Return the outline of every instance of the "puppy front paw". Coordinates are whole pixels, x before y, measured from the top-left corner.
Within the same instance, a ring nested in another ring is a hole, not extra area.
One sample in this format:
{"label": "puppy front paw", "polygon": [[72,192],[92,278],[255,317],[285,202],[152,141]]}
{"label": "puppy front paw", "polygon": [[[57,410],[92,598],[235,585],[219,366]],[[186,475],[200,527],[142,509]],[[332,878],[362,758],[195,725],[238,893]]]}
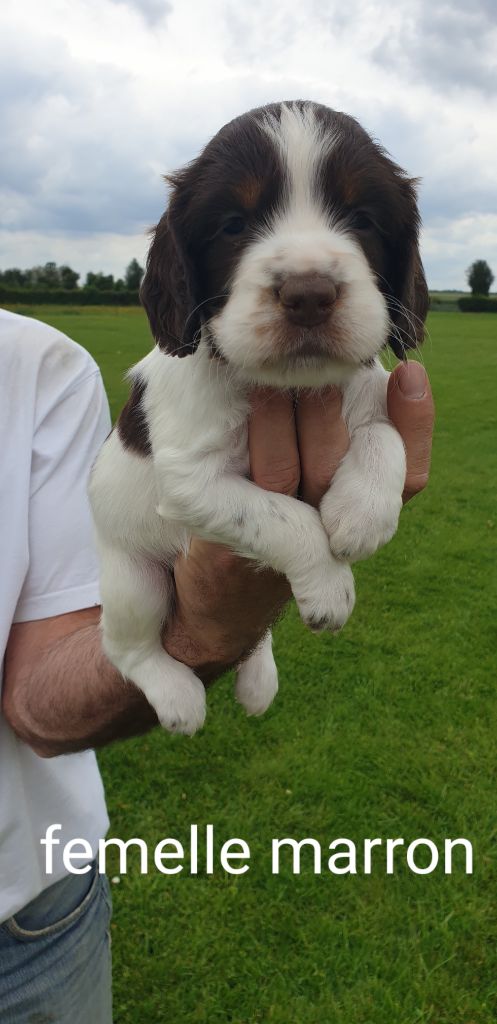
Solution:
{"label": "puppy front paw", "polygon": [[162,727],[172,733],[184,734],[190,736],[197,732],[204,724],[206,713],[206,699],[204,686],[191,669],[178,663],[173,670],[169,669],[166,679],[162,679],[161,685],[147,690],[146,696],[156,712]]}
{"label": "puppy front paw", "polygon": [[291,585],[303,621],[314,632],[328,631],[337,632],[345,625],[353,609],[355,602],[355,592],[354,581],[351,569],[346,563],[333,561],[331,567],[328,563],[318,571],[308,573],[304,581]]}
{"label": "puppy front paw", "polygon": [[362,492],[359,484],[352,493],[347,493],[341,488],[332,486],[322,500],[320,508],[322,523],[329,538],[331,551],[337,559],[349,562],[368,558],[391,540],[397,529],[402,500],[400,495],[391,493],[382,495]]}

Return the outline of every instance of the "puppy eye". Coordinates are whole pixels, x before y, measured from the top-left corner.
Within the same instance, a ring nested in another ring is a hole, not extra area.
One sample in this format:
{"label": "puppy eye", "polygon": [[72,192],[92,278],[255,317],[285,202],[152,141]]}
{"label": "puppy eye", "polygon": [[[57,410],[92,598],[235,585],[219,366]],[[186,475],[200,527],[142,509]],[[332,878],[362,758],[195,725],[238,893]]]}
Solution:
{"label": "puppy eye", "polygon": [[234,215],[225,221],[222,229],[224,234],[233,235],[241,234],[244,230],[246,226],[246,221],[241,215]]}
{"label": "puppy eye", "polygon": [[375,223],[369,214],[363,210],[356,210],[351,213],[349,222],[351,227],[356,230],[365,231],[375,227]]}

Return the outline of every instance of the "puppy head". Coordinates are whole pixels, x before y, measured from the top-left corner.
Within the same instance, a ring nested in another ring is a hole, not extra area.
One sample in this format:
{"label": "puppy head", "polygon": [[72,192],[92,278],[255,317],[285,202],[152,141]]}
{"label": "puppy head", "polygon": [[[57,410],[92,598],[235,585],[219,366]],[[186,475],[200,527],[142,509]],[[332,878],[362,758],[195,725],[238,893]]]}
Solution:
{"label": "puppy head", "polygon": [[184,355],[193,352],[202,337],[247,380],[284,385],[333,383],[373,358],[388,341],[398,356],[420,343],[429,299],[418,250],[419,217],[414,182],[376,145],[354,119],[319,105],[300,101],[257,109],[230,122],[212,139],[198,159],[170,179],[172,188],[169,208],[155,231],[141,293],[157,343],[171,354]]}

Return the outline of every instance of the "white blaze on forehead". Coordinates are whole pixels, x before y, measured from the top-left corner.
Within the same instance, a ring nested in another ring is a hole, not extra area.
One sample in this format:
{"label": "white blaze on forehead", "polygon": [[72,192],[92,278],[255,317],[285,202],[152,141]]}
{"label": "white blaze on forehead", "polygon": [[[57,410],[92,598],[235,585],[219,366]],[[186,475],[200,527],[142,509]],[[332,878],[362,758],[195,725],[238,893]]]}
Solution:
{"label": "white blaze on forehead", "polygon": [[315,186],[319,169],[324,159],[330,152],[336,140],[336,134],[325,131],[323,124],[318,120],[312,106],[308,105],[300,107],[295,104],[288,105],[283,103],[279,120],[274,114],[266,114],[262,123],[263,128],[272,140],[280,154],[288,178],[287,201],[292,209],[304,211],[316,207],[316,191]]}

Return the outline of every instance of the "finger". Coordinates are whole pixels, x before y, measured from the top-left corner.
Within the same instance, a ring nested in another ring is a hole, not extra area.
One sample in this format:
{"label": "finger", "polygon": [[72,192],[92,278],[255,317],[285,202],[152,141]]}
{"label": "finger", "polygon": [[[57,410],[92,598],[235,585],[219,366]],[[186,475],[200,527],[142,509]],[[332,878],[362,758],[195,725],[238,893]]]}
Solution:
{"label": "finger", "polygon": [[350,441],[347,429],[341,414],[342,408],[342,396],[340,391],[333,387],[326,387],[317,391],[305,390],[299,394],[296,411],[296,418],[301,471],[301,495],[306,502],[316,507],[328,489],[335,472],[348,449]]}
{"label": "finger", "polygon": [[249,420],[249,450],[251,479],[263,489],[292,495],[297,492],[300,478],[300,468],[293,403],[291,394],[269,388],[260,388],[252,392],[251,399],[251,412]]}
{"label": "finger", "polygon": [[414,361],[408,361],[397,366],[390,376],[387,395],[388,413],[390,420],[402,436],[406,451],[407,470],[403,500],[407,501],[426,486],[429,476],[434,418],[434,405],[430,384],[426,372],[421,364]]}

